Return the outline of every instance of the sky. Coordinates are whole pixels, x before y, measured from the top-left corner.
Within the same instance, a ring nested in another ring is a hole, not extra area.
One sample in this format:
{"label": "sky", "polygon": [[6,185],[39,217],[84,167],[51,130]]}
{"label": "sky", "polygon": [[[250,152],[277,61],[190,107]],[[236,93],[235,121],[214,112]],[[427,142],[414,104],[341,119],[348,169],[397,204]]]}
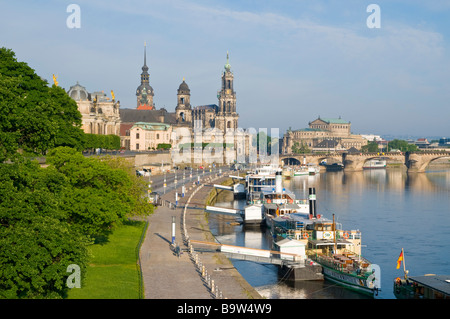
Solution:
{"label": "sky", "polygon": [[[184,78],[191,91],[191,105],[218,104],[217,96],[228,51],[237,99],[240,128],[278,129],[281,136],[288,129],[301,129],[317,118],[341,118],[351,122],[353,134],[366,134],[426,137],[431,136],[450,137],[450,0],[397,0],[379,1],[343,0],[339,1],[309,0],[232,0],[138,0],[123,1],[109,0],[34,1],[28,0],[12,1],[0,0],[0,46],[12,49],[19,61],[24,61],[52,85],[52,74],[56,75],[60,86],[67,90],[78,82],[90,92],[103,91],[110,96],[113,91],[122,108],[136,108],[135,90],[139,85],[145,42],[147,47],[147,61],[156,109],[165,108],[170,112],[175,111],[178,87]],[[73,21],[73,10],[66,10],[71,3],[79,6],[79,28],[69,28],[67,20]],[[370,4],[376,4],[380,10],[366,10]]]}

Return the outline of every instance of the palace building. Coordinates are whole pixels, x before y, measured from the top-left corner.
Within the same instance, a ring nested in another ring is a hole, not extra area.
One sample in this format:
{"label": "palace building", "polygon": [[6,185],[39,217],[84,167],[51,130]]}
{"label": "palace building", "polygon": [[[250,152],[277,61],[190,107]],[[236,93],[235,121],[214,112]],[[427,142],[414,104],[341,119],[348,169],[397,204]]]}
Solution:
{"label": "palace building", "polygon": [[221,131],[224,135],[229,131],[237,129],[239,116],[236,111],[236,93],[234,90],[234,78],[229,61],[229,55],[227,52],[227,60],[221,78],[221,89],[217,92],[218,104],[213,104],[194,106],[191,103],[191,92],[189,87],[184,78],[177,90],[176,106],[174,112],[170,112],[163,108],[158,110],[154,102],[154,90],[150,84],[150,80],[149,67],[147,66],[146,45],[144,48],[144,62],[140,79],[140,84],[136,90],[137,103],[136,108],[132,109],[122,108],[120,112],[121,123],[120,134],[123,147],[127,149],[136,149],[135,145],[131,145],[130,130],[135,123],[162,123],[171,125],[174,131],[178,128],[183,127],[189,129],[192,136],[194,130],[201,128],[202,131]]}
{"label": "palace building", "polygon": [[[130,108],[120,108],[120,102],[115,100],[114,94],[111,90],[112,99],[108,97],[103,91],[89,93],[86,88],[77,83],[69,89],[68,95],[76,101],[82,117],[82,127],[85,133],[102,134],[112,134],[119,135],[121,139],[121,147],[130,150],[147,150],[157,148],[158,143],[150,141],[153,136],[159,136],[162,144],[174,143],[175,139],[171,136],[180,128],[188,129],[190,135],[194,139],[194,132],[202,131],[203,143],[216,142],[237,131],[239,116],[236,110],[236,93],[234,89],[234,77],[229,60],[229,52],[220,80],[220,89],[217,93],[217,104],[212,104],[193,106],[191,100],[191,91],[184,78],[177,90],[176,97],[176,104],[173,112],[169,111],[164,108],[157,109],[154,100],[155,92],[150,83],[150,69],[147,64],[147,56],[146,45],[144,45],[144,54],[140,77],[140,83],[136,90],[136,107]],[[140,131],[138,139],[133,135]]]}
{"label": "palace building", "polygon": [[69,96],[76,101],[79,110],[82,116],[82,130],[86,133],[105,135],[113,134],[116,135],[120,135],[120,101],[115,101],[114,95],[113,91],[111,100],[103,91],[89,93],[86,89],[78,83],[73,86],[71,86],[68,92]]}
{"label": "palace building", "polygon": [[351,123],[340,118],[321,118],[320,116],[315,120],[309,123],[309,127],[307,128],[296,130],[288,130],[283,137],[283,144],[282,149],[284,154],[289,154],[294,152],[293,148],[303,146],[312,151],[323,152],[342,151],[354,148],[359,150],[362,146],[367,145],[367,140],[360,135],[355,135],[351,133]]}

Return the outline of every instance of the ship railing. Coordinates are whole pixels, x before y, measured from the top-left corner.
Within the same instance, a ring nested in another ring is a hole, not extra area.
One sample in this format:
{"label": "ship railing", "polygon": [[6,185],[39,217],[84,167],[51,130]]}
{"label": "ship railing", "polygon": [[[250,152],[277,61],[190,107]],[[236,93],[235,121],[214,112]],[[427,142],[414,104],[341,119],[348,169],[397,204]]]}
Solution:
{"label": "ship railing", "polygon": [[353,231],[348,231],[340,229],[336,231],[336,238],[339,239],[349,239],[354,240],[361,239],[361,232],[359,231],[351,230]]}
{"label": "ship railing", "polygon": [[[371,264],[369,260],[368,260],[362,256],[352,251],[347,249],[343,249],[342,251],[344,255],[345,254],[351,256],[350,258],[354,261],[358,262],[358,263],[367,265],[367,266]],[[364,268],[368,268],[366,267],[361,267]]]}
{"label": "ship railing", "polygon": [[[367,271],[367,267],[360,267],[363,263],[355,265],[355,260],[353,260],[351,264],[345,264],[336,259],[332,256],[326,256],[328,255],[314,253],[307,256],[320,264],[324,265],[344,273],[354,274],[365,277],[371,274]],[[365,261],[369,264],[367,260],[361,257]]]}

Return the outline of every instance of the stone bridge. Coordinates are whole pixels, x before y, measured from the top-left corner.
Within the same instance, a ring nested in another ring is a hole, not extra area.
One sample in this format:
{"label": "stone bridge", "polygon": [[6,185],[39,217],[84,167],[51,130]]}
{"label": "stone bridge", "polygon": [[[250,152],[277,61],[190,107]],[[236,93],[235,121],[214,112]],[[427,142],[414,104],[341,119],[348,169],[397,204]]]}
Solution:
{"label": "stone bridge", "polygon": [[450,151],[419,151],[417,152],[412,152],[400,153],[396,152],[388,153],[343,153],[317,154],[280,154],[279,161],[281,165],[298,165],[302,163],[310,163],[318,165],[322,160],[327,159],[328,162],[340,162],[344,164],[344,170],[349,171],[358,171],[362,170],[365,163],[369,160],[383,158],[389,159],[404,163],[407,168],[408,172],[424,172],[429,163],[434,160],[445,157],[450,157]]}
{"label": "stone bridge", "polygon": [[450,151],[425,151],[421,152],[405,152],[405,164],[408,168],[408,172],[424,172],[426,168],[430,162],[437,159],[446,157],[450,157]]}
{"label": "stone bridge", "polygon": [[329,154],[280,154],[279,159],[280,165],[299,165],[303,163],[309,163],[313,164],[318,165],[324,160],[331,160],[331,162],[342,162],[342,154],[338,153],[331,153]]}

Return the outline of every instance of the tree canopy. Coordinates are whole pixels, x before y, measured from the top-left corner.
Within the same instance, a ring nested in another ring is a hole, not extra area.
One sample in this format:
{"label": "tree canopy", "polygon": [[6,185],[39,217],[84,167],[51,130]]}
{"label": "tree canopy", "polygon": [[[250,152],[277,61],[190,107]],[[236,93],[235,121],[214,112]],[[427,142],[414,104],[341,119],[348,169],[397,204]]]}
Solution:
{"label": "tree canopy", "polygon": [[144,192],[147,186],[144,180],[137,178],[121,159],[106,158],[102,159],[85,157],[77,150],[67,147],[59,147],[50,151],[47,157],[48,167],[42,168],[35,162],[18,157],[13,163],[0,163],[0,241],[0,298],[51,298],[64,297],[67,290],[65,283],[68,265],[77,263],[83,271],[88,260],[87,246],[97,240],[103,240],[119,225],[129,217],[147,215],[153,213],[153,206],[147,202]]}
{"label": "tree canopy", "polygon": [[[54,85],[50,87],[25,62],[18,62],[11,50],[0,48],[0,248],[0,298],[65,298],[67,291],[66,279],[69,275],[67,267],[73,264],[79,265],[83,277],[89,259],[87,247],[96,240],[105,239],[114,228],[130,217],[152,214],[153,208],[143,196],[147,186],[123,160],[111,158],[85,158],[80,151],[85,148],[95,148],[118,149],[120,142],[119,137],[110,135],[101,137],[85,134],[81,129],[81,117],[76,104],[63,89]],[[43,167],[21,154],[45,154],[47,167]]]}
{"label": "tree canopy", "polygon": [[24,62],[18,62],[12,50],[1,48],[0,53],[0,162],[13,155],[19,150],[32,153],[45,154],[48,149],[59,146],[69,146],[82,150],[83,131],[81,129],[81,115],[74,100],[69,97],[63,89],[54,85],[49,87],[47,81],[42,79]]}
{"label": "tree canopy", "polygon": [[397,149],[403,152],[408,152],[417,151],[418,149],[417,145],[411,144],[404,140],[395,139],[391,141],[389,141],[388,145],[390,150],[393,149]]}

